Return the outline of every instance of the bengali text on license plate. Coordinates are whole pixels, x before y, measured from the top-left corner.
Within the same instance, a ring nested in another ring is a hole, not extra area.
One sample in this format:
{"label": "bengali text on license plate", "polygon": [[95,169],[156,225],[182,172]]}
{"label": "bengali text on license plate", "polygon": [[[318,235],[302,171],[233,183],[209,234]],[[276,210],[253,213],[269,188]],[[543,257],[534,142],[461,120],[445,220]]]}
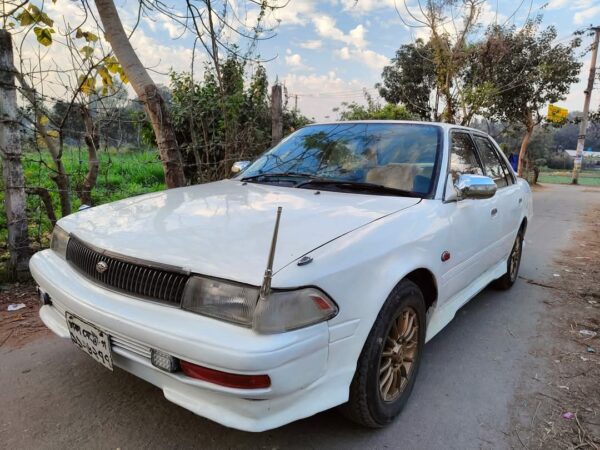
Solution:
{"label": "bengali text on license plate", "polygon": [[112,357],[110,347],[109,335],[95,326],[66,311],[66,318],[71,339],[75,344],[97,361],[112,371]]}

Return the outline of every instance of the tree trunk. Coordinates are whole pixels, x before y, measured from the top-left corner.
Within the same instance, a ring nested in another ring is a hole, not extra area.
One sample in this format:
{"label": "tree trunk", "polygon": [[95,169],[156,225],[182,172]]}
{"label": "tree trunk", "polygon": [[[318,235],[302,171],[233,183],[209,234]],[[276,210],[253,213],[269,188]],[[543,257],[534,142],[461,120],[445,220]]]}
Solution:
{"label": "tree trunk", "polygon": [[154,131],[165,176],[165,181],[168,188],[185,186],[185,178],[182,165],[181,156],[176,139],[175,131],[166,105],[155,84],[140,61],[131,44],[122,24],[113,0],[94,0],[105,31],[106,38],[111,45],[113,51],[140,100],[144,105]]}
{"label": "tree trunk", "polygon": [[100,144],[100,138],[88,107],[84,105],[80,105],[81,112],[86,130],[85,141],[88,151],[88,171],[80,189],[80,195],[79,195],[81,203],[87,205],[92,205],[91,193],[96,184],[99,168],[99,163],[97,155],[97,150]]}
{"label": "tree trunk", "polygon": [[46,214],[53,228],[56,224],[57,220],[52,202],[52,199],[48,190],[39,186],[34,188],[28,188],[27,191],[28,194],[34,194],[39,196],[43,204],[46,211]]}
{"label": "tree trunk", "polygon": [[25,181],[21,160],[22,152],[20,137],[20,125],[18,120],[15,78],[15,71],[13,60],[12,38],[9,32],[5,30],[0,30],[0,154],[3,164],[3,176],[5,192],[5,202],[8,232],[8,248],[10,256],[8,264],[10,275],[17,279],[28,270],[28,264],[30,253],[27,223]]}
{"label": "tree trunk", "polygon": [[62,162],[62,140],[58,144],[56,139],[48,135],[47,127],[42,122],[42,118],[45,114],[40,108],[37,100],[35,90],[31,88],[21,73],[16,72],[15,74],[21,84],[23,96],[30,102],[34,111],[36,123],[35,124],[36,130],[45,143],[52,157],[56,169],[56,173],[49,176],[57,186],[61,208],[61,216],[64,217],[71,213],[70,187],[69,177]]}
{"label": "tree trunk", "polygon": [[526,132],[521,144],[519,155],[518,166],[518,176],[521,177],[523,176],[524,165],[527,153],[527,148],[531,138],[534,128],[534,124],[531,110],[528,110],[526,117]]}

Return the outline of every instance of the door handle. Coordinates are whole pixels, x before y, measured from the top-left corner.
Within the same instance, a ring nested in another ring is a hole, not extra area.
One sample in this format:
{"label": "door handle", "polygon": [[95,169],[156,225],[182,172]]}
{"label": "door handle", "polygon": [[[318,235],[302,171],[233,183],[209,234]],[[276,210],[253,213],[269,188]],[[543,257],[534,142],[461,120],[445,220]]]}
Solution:
{"label": "door handle", "polygon": [[496,216],[496,215],[498,212],[497,208],[493,208],[491,211],[491,215],[492,217]]}

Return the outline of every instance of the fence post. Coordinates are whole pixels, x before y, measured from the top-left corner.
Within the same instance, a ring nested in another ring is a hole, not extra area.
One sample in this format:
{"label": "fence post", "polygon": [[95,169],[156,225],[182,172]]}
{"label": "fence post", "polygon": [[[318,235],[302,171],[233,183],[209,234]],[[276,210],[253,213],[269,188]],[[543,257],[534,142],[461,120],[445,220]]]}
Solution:
{"label": "fence post", "polygon": [[3,180],[5,188],[5,205],[8,229],[8,247],[10,255],[9,264],[9,278],[18,279],[28,272],[28,262],[30,254],[27,224],[25,183],[23,169],[21,160],[22,154],[20,135],[20,124],[18,118],[15,79],[15,70],[13,60],[12,38],[8,30],[0,30],[0,155],[3,165]]}
{"label": "fence post", "polygon": [[274,146],[282,139],[283,135],[283,122],[282,91],[282,87],[279,83],[272,86],[271,97],[271,105],[272,127],[272,136],[271,145]]}

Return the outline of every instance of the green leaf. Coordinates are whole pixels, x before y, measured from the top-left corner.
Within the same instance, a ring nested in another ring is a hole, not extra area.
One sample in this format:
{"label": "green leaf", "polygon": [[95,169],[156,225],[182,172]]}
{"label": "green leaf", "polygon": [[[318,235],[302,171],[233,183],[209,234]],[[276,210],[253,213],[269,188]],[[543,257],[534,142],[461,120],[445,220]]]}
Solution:
{"label": "green leaf", "polygon": [[107,58],[106,57],[105,63],[106,67],[110,73],[114,74],[118,74],[120,66],[116,57],[112,56],[111,56]]}
{"label": "green leaf", "polygon": [[93,33],[89,32],[84,32],[83,35],[87,42],[94,42],[98,41],[98,36]]}
{"label": "green leaf", "polygon": [[56,130],[51,130],[47,132],[47,135],[53,138],[59,139],[59,132]]}
{"label": "green leaf", "polygon": [[21,26],[27,26],[36,22],[33,17],[28,11],[24,10],[20,13],[20,14],[16,16],[16,18],[19,22]]}
{"label": "green leaf", "polygon": [[39,122],[42,126],[46,126],[49,122],[49,118],[47,116],[43,115],[41,116],[40,117]]}
{"label": "green leaf", "polygon": [[95,89],[95,81],[96,81],[94,77],[84,77],[82,74],[79,78],[79,82],[81,87],[81,92],[86,95],[89,95],[93,93]]}
{"label": "green leaf", "polygon": [[54,22],[47,14],[43,12],[36,6],[32,4],[28,4],[28,8],[35,23],[37,23],[41,22],[50,27],[52,27],[54,23]]}
{"label": "green leaf", "polygon": [[34,27],[34,32],[36,36],[39,43],[45,46],[50,46],[52,43],[52,35],[55,31],[54,30],[50,28],[46,28]]}
{"label": "green leaf", "polygon": [[84,56],[85,59],[89,59],[92,55],[94,53],[94,49],[92,47],[88,46],[85,46],[81,48],[80,51]]}
{"label": "green leaf", "polygon": [[126,84],[129,82],[128,78],[125,73],[122,67],[120,66],[118,70],[119,75],[122,83]]}
{"label": "green leaf", "polygon": [[105,87],[109,87],[113,85],[113,81],[112,77],[106,67],[100,66],[97,70],[97,71],[100,76]]}
{"label": "green leaf", "polygon": [[79,28],[77,28],[75,37],[79,39],[79,38],[83,38],[88,42],[94,42],[98,41],[98,36],[95,34],[91,32],[85,31],[83,31]]}

